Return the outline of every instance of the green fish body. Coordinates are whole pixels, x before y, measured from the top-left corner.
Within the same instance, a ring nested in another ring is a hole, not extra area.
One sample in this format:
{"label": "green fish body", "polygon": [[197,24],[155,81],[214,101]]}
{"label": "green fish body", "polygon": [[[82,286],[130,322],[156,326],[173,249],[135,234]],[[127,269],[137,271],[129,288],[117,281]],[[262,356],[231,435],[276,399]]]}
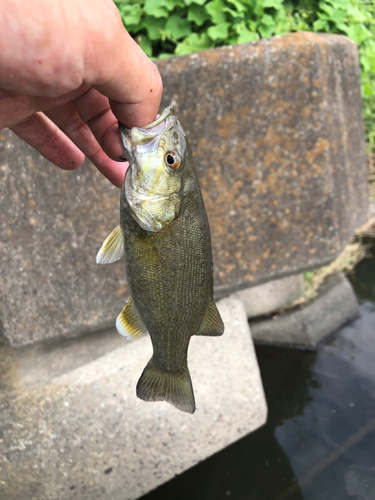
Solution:
{"label": "green fish body", "polygon": [[213,299],[213,270],[211,242],[209,225],[191,153],[183,129],[174,115],[174,110],[171,105],[156,121],[145,128],[121,129],[126,154],[130,164],[121,193],[120,208],[120,224],[104,243],[98,255],[98,262],[113,262],[124,252],[127,278],[131,296],[117,320],[116,325],[119,332],[131,338],[137,338],[148,330],[153,344],[153,355],[143,372],[137,385],[137,397],[147,401],[166,400],[181,410],[191,413],[195,412],[195,401],[187,361],[188,344],[192,335],[221,335],[225,329]]}

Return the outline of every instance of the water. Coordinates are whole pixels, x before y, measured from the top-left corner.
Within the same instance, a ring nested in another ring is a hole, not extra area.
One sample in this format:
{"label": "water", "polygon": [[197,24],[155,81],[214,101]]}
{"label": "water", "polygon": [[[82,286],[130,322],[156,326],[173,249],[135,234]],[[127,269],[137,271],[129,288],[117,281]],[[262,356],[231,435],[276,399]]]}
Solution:
{"label": "water", "polygon": [[221,500],[375,500],[375,258],[362,261],[350,278],[360,303],[360,317],[336,333],[315,351],[310,352],[270,347],[257,347],[257,354],[269,409],[269,417],[266,425],[143,497],[142,500]]}

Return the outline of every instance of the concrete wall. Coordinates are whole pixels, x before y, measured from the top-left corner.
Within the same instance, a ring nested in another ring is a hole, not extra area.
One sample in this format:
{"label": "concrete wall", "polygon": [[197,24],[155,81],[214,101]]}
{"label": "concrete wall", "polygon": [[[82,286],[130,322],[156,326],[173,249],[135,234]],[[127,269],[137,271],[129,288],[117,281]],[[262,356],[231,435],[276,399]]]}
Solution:
{"label": "concrete wall", "polygon": [[[356,45],[343,36],[299,33],[248,44],[222,48],[158,62],[165,84],[163,107],[176,97],[179,107],[178,116],[188,134],[197,165],[212,230],[216,295],[223,296],[235,290],[320,266],[334,259],[350,238],[355,228],[366,220],[368,201],[358,55]],[[7,130],[0,134],[0,328],[5,341],[17,346],[55,337],[73,336],[113,324],[128,295],[122,262],[106,266],[96,266],[95,256],[104,238],[118,223],[118,190],[112,186],[88,162],[76,172],[61,172]]]}
{"label": "concrete wall", "polygon": [[[79,352],[84,347],[86,352],[92,350],[93,335],[67,341],[63,345],[46,353],[45,345],[19,350],[6,348],[3,359],[0,352],[0,366],[2,373],[2,385],[0,393],[0,424],[1,442],[0,465],[0,500],[134,500],[253,431],[266,422],[267,408],[254,349],[244,307],[239,298],[229,297],[219,301],[218,306],[227,332],[221,337],[194,337],[189,348],[189,365],[198,409],[193,415],[182,412],[164,402],[148,403],[137,398],[135,392],[136,383],[151,354],[151,343],[148,336],[134,343],[129,343],[112,330],[112,335],[123,344],[101,356],[82,362]],[[81,359],[82,365],[72,369],[71,362],[73,358]]]}

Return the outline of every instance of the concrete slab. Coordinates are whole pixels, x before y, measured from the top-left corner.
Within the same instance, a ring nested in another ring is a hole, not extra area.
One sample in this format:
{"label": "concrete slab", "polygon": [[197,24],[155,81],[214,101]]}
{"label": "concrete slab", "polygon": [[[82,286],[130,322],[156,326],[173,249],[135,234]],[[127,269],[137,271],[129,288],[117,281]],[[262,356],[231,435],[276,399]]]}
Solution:
{"label": "concrete slab", "polygon": [[252,318],[264,315],[268,315],[276,311],[290,307],[293,303],[304,295],[304,281],[303,274],[299,274],[277,280],[273,280],[260,285],[248,288],[240,291],[236,294],[240,299],[244,303],[248,318]]}
{"label": "concrete slab", "polygon": [[273,316],[269,319],[257,321],[250,321],[251,332],[254,340],[263,343],[281,344],[296,347],[314,347],[324,338],[358,315],[359,307],[352,286],[344,274],[340,273],[334,276],[321,287],[318,297],[302,309],[287,313]]}
{"label": "concrete slab", "polygon": [[[0,404],[1,452],[0,459],[0,497],[9,500],[96,499],[126,500],[135,499],[264,424],[267,412],[258,366],[243,304],[238,298],[230,297],[219,302],[218,306],[226,327],[225,333],[221,338],[197,337],[192,339],[189,354],[189,364],[198,408],[194,415],[186,414],[163,402],[147,403],[136,398],[135,391],[136,383],[151,354],[151,344],[148,336],[135,343],[128,343],[56,378],[42,387],[32,387],[29,378],[26,385],[18,374],[22,371],[16,358],[3,361],[3,389]],[[74,346],[70,353],[74,357]]]}

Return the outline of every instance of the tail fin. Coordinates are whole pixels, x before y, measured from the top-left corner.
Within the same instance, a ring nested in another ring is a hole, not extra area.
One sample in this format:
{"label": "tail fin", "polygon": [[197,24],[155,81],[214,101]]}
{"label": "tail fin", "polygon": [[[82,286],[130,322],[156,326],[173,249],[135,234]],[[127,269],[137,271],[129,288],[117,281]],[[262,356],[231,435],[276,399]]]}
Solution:
{"label": "tail fin", "polygon": [[156,366],[151,358],[144,370],[138,382],[136,391],[139,398],[148,401],[161,401],[165,400],[181,410],[190,413],[194,413],[195,409],[195,402],[190,375],[187,366],[180,374],[172,374],[161,370]]}

